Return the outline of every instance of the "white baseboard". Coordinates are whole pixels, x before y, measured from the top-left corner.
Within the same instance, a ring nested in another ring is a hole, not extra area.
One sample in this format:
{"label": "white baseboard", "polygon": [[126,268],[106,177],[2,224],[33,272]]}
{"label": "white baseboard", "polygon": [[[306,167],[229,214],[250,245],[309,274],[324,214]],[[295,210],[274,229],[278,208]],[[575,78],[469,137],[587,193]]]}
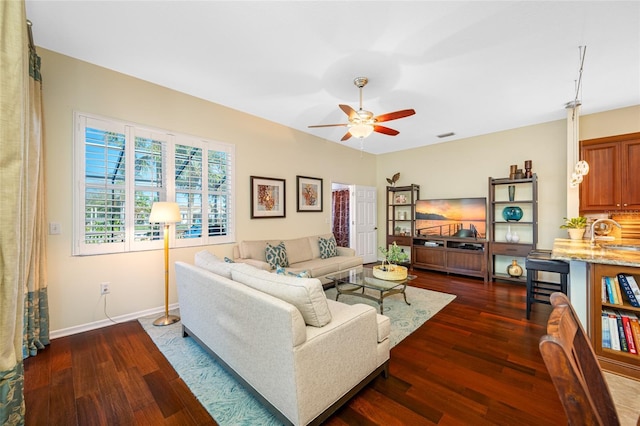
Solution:
{"label": "white baseboard", "polygon": [[[149,316],[156,314],[160,314],[164,312],[164,307],[159,307],[137,312],[136,312],[94,322],[58,330],[50,331],[50,338],[51,340],[88,331],[97,329],[113,325],[117,323],[125,322],[137,319],[142,317]],[[177,309],[180,306],[176,303],[169,306],[169,310]]]}

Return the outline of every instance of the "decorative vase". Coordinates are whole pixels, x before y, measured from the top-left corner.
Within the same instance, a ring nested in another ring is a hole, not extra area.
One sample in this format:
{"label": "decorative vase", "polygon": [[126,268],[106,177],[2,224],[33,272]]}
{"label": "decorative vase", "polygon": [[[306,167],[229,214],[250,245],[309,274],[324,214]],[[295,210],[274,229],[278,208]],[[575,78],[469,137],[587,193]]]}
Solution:
{"label": "decorative vase", "polygon": [[523,271],[522,267],[518,264],[516,259],[513,259],[511,264],[507,268],[507,273],[512,277],[517,278],[522,276],[523,272]]}
{"label": "decorative vase", "polygon": [[585,228],[571,228],[567,229],[570,239],[575,240],[581,240],[583,237],[585,233]]}
{"label": "decorative vase", "polygon": [[520,238],[518,234],[514,231],[511,236],[511,242],[516,243],[518,243],[520,240]]}
{"label": "decorative vase", "polygon": [[505,235],[505,239],[507,242],[511,242],[512,240],[512,235],[510,226],[509,225],[507,231]]}
{"label": "decorative vase", "polygon": [[523,215],[523,211],[520,207],[516,206],[508,206],[503,209],[502,214],[503,218],[507,221],[509,222],[514,221],[519,221],[522,219]]}
{"label": "decorative vase", "polygon": [[513,202],[515,199],[515,189],[516,189],[515,185],[509,185],[508,188],[508,195],[509,201]]}

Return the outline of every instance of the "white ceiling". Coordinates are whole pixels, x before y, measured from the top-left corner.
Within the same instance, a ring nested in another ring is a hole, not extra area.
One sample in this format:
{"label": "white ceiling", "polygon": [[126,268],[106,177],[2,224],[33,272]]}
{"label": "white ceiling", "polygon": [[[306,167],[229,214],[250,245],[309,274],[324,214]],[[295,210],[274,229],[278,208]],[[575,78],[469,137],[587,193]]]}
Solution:
{"label": "white ceiling", "polygon": [[[574,99],[580,64],[580,46],[587,46],[582,81],[582,115],[640,104],[640,1],[304,1],[76,1],[26,0],[27,17],[32,21],[36,45],[279,123],[339,143],[346,130],[342,127],[307,129],[312,124],[346,123],[347,116],[337,107],[341,102],[358,109],[359,93],[352,80],[361,75],[370,79],[363,92],[364,108],[378,114],[414,107],[416,115],[384,124],[401,132],[396,137],[375,134],[364,140],[363,150],[378,154],[566,118],[565,104]],[[352,137],[346,144],[360,150],[360,141]],[[438,133],[455,132],[453,137],[439,140]]]}

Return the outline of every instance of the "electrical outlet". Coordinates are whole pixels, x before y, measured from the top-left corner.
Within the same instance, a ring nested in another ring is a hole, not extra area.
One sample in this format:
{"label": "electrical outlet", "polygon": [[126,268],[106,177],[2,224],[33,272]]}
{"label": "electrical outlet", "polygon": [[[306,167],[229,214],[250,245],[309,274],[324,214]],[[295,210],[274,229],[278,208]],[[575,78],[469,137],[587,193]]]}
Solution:
{"label": "electrical outlet", "polygon": [[110,293],[110,283],[108,282],[104,282],[100,284],[100,293],[101,295],[105,295]]}

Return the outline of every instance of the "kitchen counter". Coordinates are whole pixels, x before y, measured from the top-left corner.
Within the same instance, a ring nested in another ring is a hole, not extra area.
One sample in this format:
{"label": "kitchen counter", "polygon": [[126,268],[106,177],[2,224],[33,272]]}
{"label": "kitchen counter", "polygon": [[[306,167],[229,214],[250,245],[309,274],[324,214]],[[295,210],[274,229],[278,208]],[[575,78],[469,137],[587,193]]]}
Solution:
{"label": "kitchen counter", "polygon": [[640,251],[603,248],[608,245],[630,245],[640,247],[640,240],[634,239],[620,239],[609,241],[597,241],[595,246],[591,246],[589,239],[576,240],[564,239],[555,239],[551,257],[555,259],[567,261],[582,261],[580,262],[640,267]]}
{"label": "kitchen counter", "polygon": [[611,244],[622,245],[640,245],[640,240],[634,239],[620,239],[609,241],[597,241],[595,246],[591,246],[589,239],[576,240],[556,238],[554,242],[551,258],[568,262],[570,267],[568,290],[568,295],[580,320],[588,333],[591,333],[592,325],[590,320],[591,314],[590,310],[591,302],[590,294],[593,287],[590,274],[590,268],[595,264],[602,264],[635,267],[640,268],[640,251],[626,250],[618,250],[603,248],[603,246]]}

